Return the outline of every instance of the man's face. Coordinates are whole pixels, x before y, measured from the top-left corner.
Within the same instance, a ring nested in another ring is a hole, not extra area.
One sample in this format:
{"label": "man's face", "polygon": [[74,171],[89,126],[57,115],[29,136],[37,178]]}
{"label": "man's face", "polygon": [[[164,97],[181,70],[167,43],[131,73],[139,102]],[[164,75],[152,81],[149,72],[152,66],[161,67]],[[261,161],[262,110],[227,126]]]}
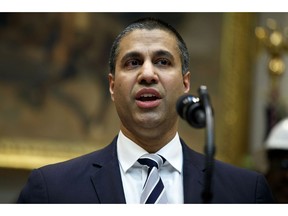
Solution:
{"label": "man's face", "polygon": [[119,47],[119,53],[116,60],[115,71],[115,75],[109,74],[109,80],[111,97],[115,104],[121,123],[121,130],[135,134],[149,131],[149,135],[156,135],[162,131],[169,131],[173,134],[177,129],[178,118],[175,107],[178,97],[184,93],[188,93],[190,86],[190,72],[183,76],[181,69],[181,61],[179,51],[176,40],[174,36],[162,30],[135,30],[129,33],[121,41]]}

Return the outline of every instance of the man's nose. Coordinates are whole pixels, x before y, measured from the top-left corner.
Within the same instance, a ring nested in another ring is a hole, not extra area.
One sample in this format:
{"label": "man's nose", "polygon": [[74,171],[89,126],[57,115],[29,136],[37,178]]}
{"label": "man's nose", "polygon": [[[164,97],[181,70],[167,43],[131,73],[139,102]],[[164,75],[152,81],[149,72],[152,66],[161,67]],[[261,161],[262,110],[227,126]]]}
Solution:
{"label": "man's nose", "polygon": [[152,62],[148,61],[146,61],[142,66],[139,72],[138,79],[138,83],[143,84],[154,84],[158,83],[159,80],[158,75],[154,66]]}

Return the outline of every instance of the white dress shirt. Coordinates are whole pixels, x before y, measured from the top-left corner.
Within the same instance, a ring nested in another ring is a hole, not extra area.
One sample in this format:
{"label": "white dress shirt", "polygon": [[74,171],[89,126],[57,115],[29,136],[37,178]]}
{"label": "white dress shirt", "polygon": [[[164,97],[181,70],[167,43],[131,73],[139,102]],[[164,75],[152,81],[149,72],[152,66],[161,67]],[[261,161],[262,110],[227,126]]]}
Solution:
{"label": "white dress shirt", "polygon": [[[120,131],[117,142],[117,152],[119,161],[120,169],[124,190],[125,195],[126,203],[131,204],[136,204],[140,203],[140,198],[142,189],[147,176],[147,169],[139,164],[137,160],[143,155],[148,153],[148,152],[135,143],[129,139]],[[162,155],[166,160],[163,166],[159,169],[159,173],[165,187],[166,192],[168,200],[168,203],[172,203],[179,204],[183,203],[184,198],[183,195],[183,173],[182,169],[183,165],[183,159],[182,148],[179,137],[178,132],[173,139],[166,145],[156,153]]]}

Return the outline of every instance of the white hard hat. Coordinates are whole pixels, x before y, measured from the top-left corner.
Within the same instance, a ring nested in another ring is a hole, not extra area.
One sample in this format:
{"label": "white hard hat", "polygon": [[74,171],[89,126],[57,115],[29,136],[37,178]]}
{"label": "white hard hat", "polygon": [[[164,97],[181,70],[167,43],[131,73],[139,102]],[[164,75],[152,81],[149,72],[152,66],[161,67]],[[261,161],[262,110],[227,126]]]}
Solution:
{"label": "white hard hat", "polygon": [[284,150],[288,150],[288,118],[285,118],[277,123],[271,130],[266,141],[266,149],[275,149]]}

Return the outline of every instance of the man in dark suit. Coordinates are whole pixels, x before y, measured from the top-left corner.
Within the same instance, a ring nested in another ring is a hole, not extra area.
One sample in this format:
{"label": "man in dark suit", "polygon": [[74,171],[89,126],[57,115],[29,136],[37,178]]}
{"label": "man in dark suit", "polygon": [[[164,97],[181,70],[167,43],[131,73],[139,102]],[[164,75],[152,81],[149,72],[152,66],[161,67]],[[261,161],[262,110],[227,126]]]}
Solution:
{"label": "man in dark suit", "polygon": [[[179,136],[177,131],[179,118],[175,108],[177,99],[183,94],[189,92],[190,86],[189,57],[188,51],[184,41],[177,31],[168,24],[156,19],[147,18],[139,20],[131,24],[120,33],[114,42],[111,50],[109,82],[111,97],[115,104],[118,115],[121,121],[119,134],[115,138],[110,145],[98,151],[64,162],[39,168],[32,172],[18,199],[18,203],[140,203],[140,198],[148,170],[148,166],[143,166],[137,161],[140,157],[149,153],[160,155],[164,163],[159,169],[160,177],[156,180],[164,185],[159,196],[165,194],[167,203],[202,203],[202,192],[204,188],[205,166],[205,157],[189,148]],[[212,203],[272,203],[273,199],[269,188],[263,175],[216,161],[214,167],[212,182]],[[154,203],[160,202],[158,197]],[[149,171],[149,175],[154,171]]]}

